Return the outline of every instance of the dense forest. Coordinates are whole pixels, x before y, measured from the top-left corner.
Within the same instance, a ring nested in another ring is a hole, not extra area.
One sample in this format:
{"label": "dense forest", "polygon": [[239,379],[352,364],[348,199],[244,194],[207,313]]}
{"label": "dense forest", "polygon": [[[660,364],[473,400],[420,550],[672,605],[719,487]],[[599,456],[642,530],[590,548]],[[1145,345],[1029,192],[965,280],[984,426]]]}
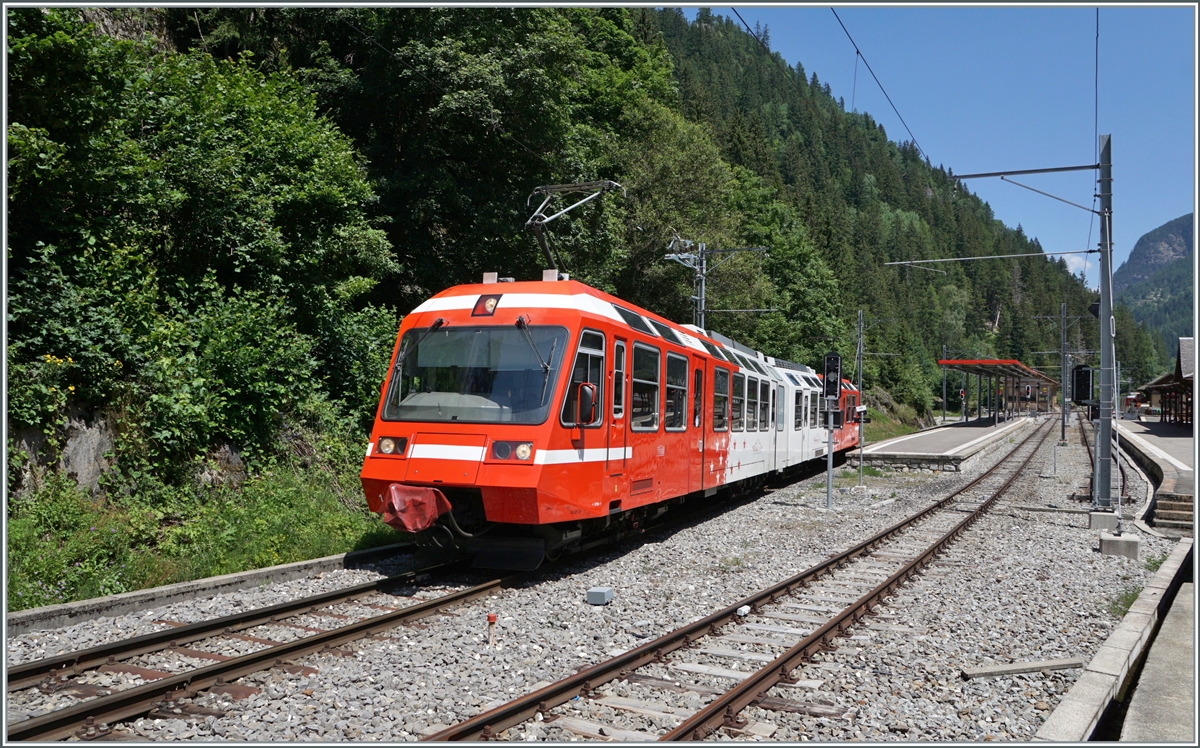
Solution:
{"label": "dense forest", "polygon": [[[542,252],[524,227],[534,186],[612,178],[623,186],[554,225],[553,240],[571,276],[684,323],[692,320],[692,276],[662,256],[674,236],[718,247],[767,246],[770,253],[737,255],[709,278],[710,308],[771,310],[768,314],[710,314],[708,327],[780,357],[814,365],[829,348],[853,356],[858,309],[870,320],[867,351],[863,375],[865,386],[925,415],[941,390],[940,355],[1017,357],[1056,373],[1059,328],[1059,305],[1080,316],[1095,297],[1061,260],[1030,258],[946,264],[946,274],[883,265],[893,260],[1038,252],[1038,242],[996,220],[989,207],[906,142],[893,142],[868,113],[848,113],[826,83],[764,49],[767,41],[704,9],[692,23],[678,9],[275,8],[85,10],[18,8],[8,10],[8,449],[10,606],[34,604],[314,553],[370,535],[354,477],[400,317],[431,294],[489,271],[522,279],[540,278]],[[1135,382],[1166,367],[1148,335],[1121,309],[1117,354]],[[65,474],[72,433],[106,429],[103,476],[82,491]],[[1068,331],[1072,349],[1095,350],[1097,324],[1081,318]],[[45,585],[59,567],[82,569],[51,594]],[[310,527],[306,533],[263,526],[265,514]],[[101,521],[122,541],[82,543]],[[148,556],[175,558],[175,566],[149,565]]]}

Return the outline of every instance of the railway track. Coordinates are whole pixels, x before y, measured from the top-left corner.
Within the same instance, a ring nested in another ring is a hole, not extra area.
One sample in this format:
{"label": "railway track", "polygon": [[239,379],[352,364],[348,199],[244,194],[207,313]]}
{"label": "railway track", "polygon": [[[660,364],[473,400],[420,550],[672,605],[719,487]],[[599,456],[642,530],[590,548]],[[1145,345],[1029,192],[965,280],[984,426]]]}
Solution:
{"label": "railway track", "polygon": [[[504,736],[504,731],[529,720],[557,723],[584,737],[633,741],[703,739],[722,728],[746,736],[770,737],[769,726],[747,720],[741,712],[752,705],[768,710],[821,713],[822,706],[770,694],[774,688],[802,691],[820,684],[793,677],[792,671],[821,653],[837,648],[836,640],[880,614],[879,607],[968,528],[1012,485],[1053,430],[1048,423],[1022,442],[987,472],[911,517],[801,573],[708,616],[595,666],[427,737],[431,741],[485,740]],[[593,708],[625,711],[643,716],[644,731],[632,731],[596,722]],[[618,681],[643,697],[633,699],[614,694],[606,686]],[[706,679],[708,683],[682,683],[681,673]],[[719,666],[694,661],[693,655],[723,664]],[[719,684],[734,680],[732,688]]]}
{"label": "railway track", "polygon": [[[314,652],[350,653],[337,649],[338,645],[361,638],[369,637],[494,592],[511,583],[533,576],[529,573],[494,579],[468,589],[423,601],[398,591],[468,567],[460,560],[254,610],[190,624],[166,620],[156,621],[171,628],[102,645],[8,667],[6,691],[10,693],[36,687],[47,693],[63,693],[81,700],[71,706],[8,725],[7,736],[11,741],[54,740],[74,736],[86,739],[138,739],[135,735],[114,731],[114,723],[143,715],[173,717],[182,708],[194,716],[209,716],[212,710],[176,704],[205,690],[243,698],[255,690],[232,682],[251,673],[277,668],[293,673],[312,674],[312,670],[293,661]],[[177,673],[135,664],[140,657],[163,654],[211,664]],[[89,673],[124,673],[141,677],[147,683],[118,691],[83,682]],[[672,520],[664,518],[648,524],[647,530],[675,521],[695,521],[694,510]],[[350,622],[330,629],[313,620]],[[281,628],[300,633],[292,638],[277,635]],[[227,653],[249,648],[255,651],[233,656]],[[412,604],[396,608],[397,599]],[[701,516],[713,508],[708,507],[699,509]]]}
{"label": "railway track", "polygon": [[[390,629],[492,593],[526,575],[501,578],[426,600],[397,594],[401,590],[462,568],[461,562],[453,562],[247,612],[191,624],[159,621],[174,628],[8,668],[6,689],[9,693],[36,686],[46,691],[64,691],[82,700],[70,706],[8,725],[6,734],[9,741],[49,741],[75,736],[85,739],[119,739],[136,737],[113,732],[110,726],[118,721],[175,708],[175,701],[208,690],[244,697],[253,691],[233,681],[255,672],[277,668],[293,673],[316,672],[293,662],[296,658],[319,652],[339,654],[338,646],[364,637],[383,636]],[[95,671],[125,673],[140,676],[146,683],[112,693],[81,681],[80,677]],[[146,654],[164,653],[212,664],[178,672],[165,672],[131,663]],[[326,628],[298,623],[314,619],[335,622],[335,628]],[[236,643],[239,648],[256,647],[250,653],[233,656],[225,655]],[[301,633],[289,642],[276,633],[283,629]]]}
{"label": "railway track", "polygon": [[[1091,465],[1094,472],[1095,464],[1095,458],[1091,443],[1091,438],[1085,425],[1083,417],[1081,413],[1077,421],[1079,427],[1081,440],[1084,445],[1088,455],[1089,465]],[[1115,461],[1119,470],[1120,482],[1120,495],[1123,500],[1129,499],[1127,488],[1127,479],[1124,465],[1119,458],[1118,454]],[[1093,488],[1092,483],[1095,477],[1091,477],[1088,482],[1086,498],[1090,499],[1093,494]]]}

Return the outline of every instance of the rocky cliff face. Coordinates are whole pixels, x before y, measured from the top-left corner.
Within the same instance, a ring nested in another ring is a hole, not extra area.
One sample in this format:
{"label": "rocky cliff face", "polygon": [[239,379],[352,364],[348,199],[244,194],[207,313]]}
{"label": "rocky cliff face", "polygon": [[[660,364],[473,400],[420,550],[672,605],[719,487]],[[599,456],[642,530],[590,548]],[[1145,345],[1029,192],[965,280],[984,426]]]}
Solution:
{"label": "rocky cliff face", "polygon": [[1144,235],[1138,240],[1129,257],[1113,275],[1113,292],[1119,295],[1124,289],[1134,284],[1148,279],[1163,267],[1177,261],[1191,258],[1193,254],[1193,214],[1188,214],[1171,221]]}

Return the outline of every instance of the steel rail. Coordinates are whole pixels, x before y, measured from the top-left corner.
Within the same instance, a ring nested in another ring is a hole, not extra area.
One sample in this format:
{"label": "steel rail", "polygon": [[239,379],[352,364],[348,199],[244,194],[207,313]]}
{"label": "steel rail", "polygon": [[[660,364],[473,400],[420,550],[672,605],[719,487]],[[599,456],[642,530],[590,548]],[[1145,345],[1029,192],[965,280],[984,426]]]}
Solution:
{"label": "steel rail", "polygon": [[121,659],[170,648],[175,645],[199,640],[224,633],[234,633],[312,608],[332,605],[414,582],[423,576],[453,570],[455,564],[428,567],[382,579],[287,602],[121,640],[86,649],[31,661],[9,667],[6,673],[6,691],[13,691],[37,685],[49,677],[72,675]]}
{"label": "steel rail", "polygon": [[488,740],[503,730],[528,720],[578,696],[588,697],[596,687],[626,675],[651,662],[662,662],[666,654],[691,645],[694,640],[707,635],[716,635],[721,627],[734,620],[738,609],[747,605],[756,610],[760,605],[772,603],[798,589],[818,580],[931,514],[993,474],[1017,452],[1015,447],[990,469],[937,502],[866,540],[790,578],[733,604],[717,612],[587,669],[422,739],[430,742]]}
{"label": "steel rail", "polygon": [[[1081,438],[1088,453],[1089,464],[1094,468],[1095,462],[1093,451],[1081,416],[1078,422],[1081,434]],[[1127,478],[1125,468],[1118,455],[1117,462],[1118,471],[1121,479],[1120,492],[1121,497],[1128,497],[1127,484]],[[1093,495],[1094,489],[1091,485],[1094,477],[1089,477],[1089,495]]]}
{"label": "steel rail", "polygon": [[722,727],[742,728],[748,723],[740,714],[743,709],[766,697],[768,690],[781,682],[796,682],[789,672],[808,661],[817,653],[837,649],[833,640],[843,635],[864,617],[876,615],[872,609],[903,584],[919,572],[986,512],[991,506],[1022,474],[1053,429],[1047,429],[1034,448],[1012,475],[968,516],[879,585],[850,605],[773,661],[731,688],[661,737],[660,742],[703,739]]}
{"label": "steel rail", "polygon": [[63,739],[75,734],[81,727],[113,723],[150,712],[165,695],[178,699],[259,671],[288,664],[286,660],[334,648],[340,644],[373,635],[406,622],[438,613],[445,608],[483,596],[526,577],[527,573],[492,580],[473,587],[332,630],[266,648],[259,651],[117,692],[7,726],[7,740],[12,741],[46,741]]}

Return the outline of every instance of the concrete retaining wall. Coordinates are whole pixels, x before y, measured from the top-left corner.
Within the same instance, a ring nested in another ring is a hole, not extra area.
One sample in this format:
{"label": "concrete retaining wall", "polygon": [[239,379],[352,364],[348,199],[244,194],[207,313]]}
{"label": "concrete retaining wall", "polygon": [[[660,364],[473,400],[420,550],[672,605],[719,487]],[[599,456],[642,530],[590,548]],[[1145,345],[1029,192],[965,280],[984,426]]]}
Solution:
{"label": "concrete retaining wall", "polygon": [[[866,453],[863,460],[863,465],[900,472],[959,472],[964,458],[960,456],[946,456],[915,453]],[[846,463],[848,467],[858,468],[858,453],[848,453]]]}
{"label": "concrete retaining wall", "polygon": [[1065,742],[1083,742],[1089,739],[1112,701],[1125,687],[1133,666],[1143,655],[1151,636],[1171,605],[1179,588],[1189,577],[1193,561],[1193,539],[1184,537],[1177,544],[1118,625],[1086,667],[1083,673],[1035,735],[1034,741]]}
{"label": "concrete retaining wall", "polygon": [[273,583],[286,581],[327,571],[357,567],[396,553],[403,553],[408,545],[393,545],[336,555],[322,558],[174,584],[87,600],[41,607],[7,614],[7,634],[17,635],[40,630],[65,627],[102,617],[115,616],[175,602]]}

